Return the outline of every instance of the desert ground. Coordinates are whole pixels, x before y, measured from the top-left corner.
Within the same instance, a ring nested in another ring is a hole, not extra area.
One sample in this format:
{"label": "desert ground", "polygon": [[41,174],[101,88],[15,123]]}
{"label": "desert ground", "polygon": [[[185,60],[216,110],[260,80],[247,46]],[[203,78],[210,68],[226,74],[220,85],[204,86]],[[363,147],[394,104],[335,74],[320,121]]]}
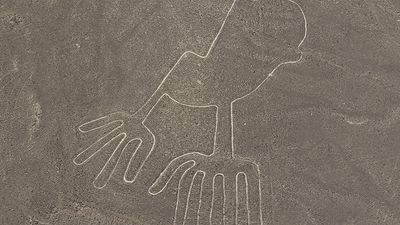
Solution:
{"label": "desert ground", "polygon": [[226,224],[307,225],[400,225],[400,0],[390,0],[111,0],[0,0],[0,225],[113,225]]}

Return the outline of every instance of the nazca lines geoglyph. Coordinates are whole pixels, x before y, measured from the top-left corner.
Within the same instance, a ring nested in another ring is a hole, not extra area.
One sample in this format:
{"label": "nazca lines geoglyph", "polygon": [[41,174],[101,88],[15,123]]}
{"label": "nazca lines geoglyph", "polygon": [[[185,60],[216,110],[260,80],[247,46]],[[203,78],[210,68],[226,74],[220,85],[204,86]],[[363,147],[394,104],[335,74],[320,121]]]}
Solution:
{"label": "nazca lines geoglyph", "polygon": [[[167,93],[159,93],[163,85],[171,73],[178,65],[181,60],[189,55],[193,55],[202,59],[208,58],[227,21],[232,10],[238,0],[234,0],[229,9],[217,33],[205,55],[201,55],[192,51],[184,52],[163,79],[155,91],[142,107],[135,113],[116,112],[87,122],[78,127],[80,132],[86,133],[107,128],[113,126],[114,128],[78,154],[73,161],[77,166],[85,164],[102,151],[105,147],[114,142],[118,144],[92,183],[96,188],[101,189],[105,187],[119,164],[124,164],[123,180],[127,183],[133,183],[145,162],[153,151],[156,141],[155,134],[143,123],[160,100],[164,97],[168,97],[176,103],[188,107],[197,108],[216,107],[216,127],[214,135],[214,151],[210,156],[197,152],[188,153],[180,156],[171,161],[149,189],[148,194],[155,195],[161,193],[175,174],[181,173],[179,183],[174,224],[210,224],[221,220],[226,224],[236,224],[240,222],[239,214],[246,218],[243,222],[247,224],[263,224],[262,217],[262,204],[259,166],[252,160],[240,158],[234,154],[233,141],[233,117],[232,108],[234,103],[252,94],[271,77],[278,68],[284,65],[297,63],[302,59],[303,55],[300,48],[307,36],[307,21],[304,11],[296,1],[288,0],[299,8],[303,16],[304,22],[304,35],[297,47],[300,56],[297,60],[283,62],[279,64],[252,90],[241,97],[233,100],[228,107],[222,108],[218,105],[198,105],[184,104],[176,100]],[[125,157],[129,154],[128,147],[134,141],[139,143],[130,157]],[[222,137],[224,132],[228,132],[229,139]],[[125,163],[121,163],[122,158],[128,159]]]}

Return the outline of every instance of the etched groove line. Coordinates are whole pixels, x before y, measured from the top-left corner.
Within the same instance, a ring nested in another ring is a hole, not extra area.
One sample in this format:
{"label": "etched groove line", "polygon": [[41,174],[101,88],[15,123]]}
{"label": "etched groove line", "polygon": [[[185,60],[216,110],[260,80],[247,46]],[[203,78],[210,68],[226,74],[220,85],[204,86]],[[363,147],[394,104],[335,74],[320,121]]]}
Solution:
{"label": "etched groove line", "polygon": [[[171,73],[176,67],[183,58],[188,54],[192,54],[203,59],[208,57],[218,38],[234,5],[237,0],[234,0],[229,9],[218,31],[218,32],[205,55],[201,55],[195,52],[191,51],[186,51],[181,55],[177,61],[169,71],[164,77],[160,84],[147,101],[142,105],[143,106],[136,111],[140,111],[154,96],[162,86]],[[153,143],[150,150],[144,160],[140,165],[137,171],[141,171],[142,167],[149,157],[154,149],[156,142],[156,138],[154,134],[144,123],[144,122],[151,113],[155,107],[164,96],[167,96],[174,100],[173,98],[166,93],[164,93],[155,103],[146,114],[142,122],[141,123],[151,135],[153,140]],[[105,125],[88,130],[85,132],[82,131],[81,127],[96,121],[106,118],[106,116],[87,122],[83,124],[78,128],[81,132],[85,133],[95,130],[100,129],[109,125],[110,124],[105,124]],[[133,180],[132,180],[127,183],[132,183],[136,180],[136,175]],[[100,137],[96,142],[101,139]],[[131,160],[128,164],[130,165]],[[127,166],[127,171],[129,168]],[[126,179],[123,180],[126,182]]]}
{"label": "etched groove line", "polygon": [[[174,225],[178,217],[178,211],[182,205],[181,191],[182,180],[185,176],[196,164],[196,160],[208,160],[216,154],[217,137],[219,129],[219,122],[220,113],[226,111],[220,109],[218,105],[199,105],[185,104],[178,101],[167,93],[159,93],[166,80],[184,58],[191,54],[199,58],[204,59],[208,58],[214,48],[235,5],[238,0],[234,0],[231,5],[217,33],[207,51],[204,55],[191,51],[186,51],[182,54],[164,77],[161,82],[152,94],[140,108],[135,112],[140,112],[145,108],[149,109],[145,113],[143,119],[140,123],[152,137],[152,145],[149,151],[137,170],[134,178],[130,183],[134,182],[138,173],[142,170],[142,167],[154,149],[156,142],[156,138],[154,134],[144,123],[159,102],[163,97],[167,97],[176,103],[188,107],[197,108],[216,107],[215,119],[216,127],[214,133],[214,147],[212,155],[207,155],[197,152],[187,153],[180,156],[169,162],[166,168],[148,190],[149,194],[154,195],[158,194],[164,190],[172,178],[180,168],[189,163],[194,163],[189,169],[185,170],[179,181],[175,212]],[[243,174],[245,179],[246,197],[247,221],[250,223],[253,219],[257,219],[257,223],[263,224],[260,170],[255,160],[248,160],[256,170],[246,171],[236,171],[235,182],[235,223],[237,223],[238,187],[238,174]],[[230,112],[226,112],[231,117],[227,123],[230,124],[230,140],[225,140],[230,142],[231,146],[230,153],[230,158],[239,161],[243,159],[234,155],[234,135],[233,110],[233,104],[238,101],[247,97],[259,89],[269,78],[273,76],[276,70],[282,66],[286,65],[299,63],[303,58],[303,54],[301,47],[306,39],[308,31],[307,19],[301,6],[296,2],[292,0],[288,0],[299,8],[302,14],[304,22],[304,35],[297,47],[296,51],[300,53],[300,57],[296,60],[282,62],[272,69],[260,83],[252,90],[240,97],[233,100],[229,103]],[[215,190],[215,181],[217,177],[221,176],[222,180],[222,191],[223,195],[222,210],[222,219],[225,224],[227,220],[226,215],[227,202],[226,189],[226,178],[224,173],[218,172],[213,172],[211,209],[209,215],[210,223],[212,220],[216,195]],[[187,198],[185,202],[183,220],[185,220],[187,214],[190,195],[193,187],[193,180],[196,176],[198,170],[192,180],[188,192]],[[208,172],[202,170],[204,176],[202,181],[200,195],[206,187],[203,186],[203,181]],[[258,206],[250,205],[250,194],[252,200],[256,200]],[[106,163],[99,174],[101,174],[113,156],[113,154]],[[197,218],[199,218],[199,211],[202,204],[200,196],[199,204],[199,208],[197,212]],[[129,169],[129,165],[133,159],[134,154],[129,162],[125,172]],[[160,189],[152,192],[152,189],[161,185]],[[99,118],[99,120],[108,119],[107,116]],[[87,132],[100,128],[99,127],[87,130]],[[239,165],[234,163],[235,171]],[[150,102],[155,104],[148,108]],[[209,169],[207,163],[205,169]],[[258,218],[252,218],[254,214]],[[90,121],[83,124],[88,125]],[[111,176],[115,168],[115,166],[110,175]]]}
{"label": "etched groove line", "polygon": [[[300,48],[303,44],[307,37],[308,31],[308,24],[306,16],[304,11],[300,5],[296,1],[288,0],[297,6],[300,10],[302,14],[304,22],[304,35],[297,47],[297,51],[300,53],[300,57],[296,60],[282,62],[275,67],[257,87],[243,96],[233,100],[230,105],[232,109],[235,102],[245,98],[252,94],[256,91],[271,77],[272,77],[277,69],[284,65],[293,64],[300,62],[303,58],[303,53]],[[234,1],[217,35],[209,49],[205,55],[201,55],[194,52],[188,51],[183,54],[169,72],[165,78],[162,83],[163,83],[170,73],[174,70],[177,65],[185,56],[185,54],[192,54],[200,58],[204,59],[208,57],[212,50],[222,30],[228,16],[234,5],[236,1]],[[221,173],[217,173],[213,178],[213,190],[211,207],[212,209],[210,212],[210,222],[212,217],[215,199],[215,178],[218,176],[222,176],[223,182],[224,202],[223,209],[225,213],[225,175]],[[258,196],[259,200],[258,204],[259,215],[261,224],[263,224],[262,211],[261,185],[259,168],[257,165],[257,176]],[[164,95],[168,97],[176,103],[184,106],[196,108],[212,107],[216,107],[217,110],[216,115],[216,126],[218,123],[218,113],[219,109],[218,105],[200,105],[185,104],[178,101],[169,95],[165,93]],[[245,178],[246,190],[246,204],[248,219],[250,223],[250,214],[252,213],[249,206],[249,181],[247,175],[243,173]],[[234,136],[233,130],[233,112],[231,109],[231,136],[232,156],[234,156],[233,140]],[[217,129],[215,129],[214,138],[214,148],[215,150],[216,139]],[[193,153],[187,153],[180,156],[183,157],[189,156]],[[167,182],[159,192],[163,191],[169,181],[169,179]],[[171,166],[173,162],[172,161],[168,164],[167,169]],[[162,84],[160,84],[156,91],[161,88]],[[206,155],[196,152],[196,154],[206,156]],[[171,176],[175,174],[176,170],[175,170]],[[238,184],[236,179],[236,189]],[[158,182],[156,181],[152,186]],[[150,193],[151,188],[150,186],[149,193]],[[225,222],[225,215],[223,219]],[[236,213],[237,216],[237,210]]]}
{"label": "etched groove line", "polygon": [[183,58],[185,58],[187,54],[191,54],[203,59],[206,59],[209,55],[214,47],[216,42],[220,35],[231,12],[235,4],[238,0],[234,0],[229,9],[217,33],[210,46],[205,55],[202,55],[193,51],[186,51],[181,55],[177,61],[172,67],[167,74],[166,74],[161,82],[157,88],[146,102],[138,111],[140,111],[143,107],[155,94],[162,86],[165,82],[169,76],[177,66]]}

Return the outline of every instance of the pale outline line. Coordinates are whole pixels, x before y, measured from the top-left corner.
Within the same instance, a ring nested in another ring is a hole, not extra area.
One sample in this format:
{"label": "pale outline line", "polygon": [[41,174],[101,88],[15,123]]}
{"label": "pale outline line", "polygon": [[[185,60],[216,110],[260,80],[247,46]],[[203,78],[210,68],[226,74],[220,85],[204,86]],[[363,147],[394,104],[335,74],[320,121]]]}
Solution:
{"label": "pale outline line", "polygon": [[245,185],[246,197],[246,201],[247,219],[247,224],[249,224],[250,220],[249,206],[248,185],[247,177],[246,173],[242,172],[238,172],[235,177],[236,177],[236,209],[235,224],[239,223],[238,222],[238,214],[239,202],[238,197],[239,199],[238,184],[238,179],[240,174],[242,174],[244,176],[246,187]]}
{"label": "pale outline line", "polygon": [[140,111],[150,100],[162,86],[166,80],[172,72],[180,62],[183,58],[185,58],[187,54],[192,54],[200,58],[205,59],[208,57],[212,50],[225,25],[226,22],[235,4],[238,0],[233,0],[233,2],[230,7],[220,27],[218,32],[212,42],[206,54],[205,55],[201,55],[192,51],[186,51],[181,55],[177,61],[169,71],[163,79],[157,88],[150,97],[137,111]]}
{"label": "pale outline line", "polygon": [[[91,147],[97,143],[102,139],[106,137],[124,125],[124,120],[118,120],[112,121],[98,127],[95,127],[91,129],[86,130],[82,130],[81,127],[90,123],[103,119],[107,118],[109,116],[104,116],[93,120],[86,122],[78,127],[78,130],[83,133],[87,133],[96,130],[109,126],[114,123],[121,122],[121,124],[107,133],[102,137],[96,140],[96,141],[86,148],[76,156],[73,158],[73,163],[78,166],[86,164],[92,158],[96,155],[106,146],[114,141],[119,136],[122,134],[124,135],[124,138],[120,140],[117,146],[106,162],[102,169],[97,175],[95,179],[96,180],[98,176],[102,173],[105,167],[127,137],[127,132],[122,132],[109,139],[109,141],[104,144],[97,150],[82,162],[77,164],[76,160],[79,156],[85,152]],[[136,147],[134,152],[132,154],[131,158],[128,163],[127,168],[125,169],[123,178],[125,183],[133,183],[136,178],[137,174],[136,172],[133,180],[127,180],[126,177],[129,168],[131,164],[131,161],[134,157],[141,146],[143,142],[141,138],[135,138],[128,141],[124,146],[118,159],[116,165],[118,163],[129,144],[134,141],[139,141],[139,143]],[[109,177],[111,177],[117,167],[114,167]],[[96,188],[101,189],[106,186],[110,178],[109,178],[104,186],[100,188],[95,186]],[[138,168],[141,169],[141,166]]]}
{"label": "pale outline line", "polygon": [[119,148],[119,147],[124,140],[125,140],[126,136],[127,136],[125,132],[123,132],[115,136],[111,141],[110,139],[109,143],[115,139],[116,139],[120,136],[123,136],[122,140],[119,142],[117,146],[114,150],[111,155],[106,162],[101,170],[97,175],[93,181],[92,183],[95,188],[100,189],[104,188],[107,184],[111,177],[113,173],[116,168],[116,166],[115,165],[111,172],[108,176],[105,183],[101,186],[99,187],[95,185],[95,182],[105,169],[108,164],[111,160]]}
{"label": "pale outline line", "polygon": [[226,193],[225,182],[226,184],[225,179],[226,179],[224,174],[221,173],[222,177],[222,182],[223,198],[224,196],[223,201],[223,216],[222,214],[223,218],[222,218],[223,220],[223,224],[226,225],[227,225],[226,222]]}
{"label": "pale outline line", "polygon": [[[124,182],[129,183],[133,183],[135,180],[138,173],[137,172],[132,180],[130,180],[126,179],[129,168],[131,164],[131,162],[134,157],[139,150],[143,142],[141,138],[136,138],[127,142],[124,147],[118,160],[117,163],[118,165],[118,163],[126,149],[129,144],[134,141],[137,140],[139,141],[139,143],[136,147],[136,148],[132,154],[131,158],[130,158],[126,169],[125,170],[123,178]],[[141,166],[138,168],[141,169]]]}
{"label": "pale outline line", "polygon": [[[308,24],[306,16],[301,6],[296,2],[292,0],[287,0],[296,5],[300,10],[303,16],[304,22],[304,35],[297,47],[298,52],[300,53],[300,57],[296,60],[283,62],[277,65],[258,86],[254,89],[245,95],[239,98],[233,100],[230,105],[231,107],[231,137],[232,155],[234,158],[234,137],[233,133],[234,129],[233,116],[233,104],[237,101],[243,99],[247,97],[256,91],[268,80],[273,76],[275,71],[280,67],[284,65],[291,64],[295,64],[299,62],[303,59],[303,52],[300,48],[303,44],[307,37],[308,33]],[[182,103],[178,101],[165,92],[163,96],[165,95],[175,102],[181,105],[188,107],[197,108],[216,107],[217,110],[216,115],[216,126],[218,123],[218,113],[219,107],[216,105],[195,105]],[[248,160],[257,165],[257,169],[259,182],[260,207],[261,224],[263,224],[262,212],[261,207],[262,207],[261,194],[260,174],[259,167],[254,160]],[[214,138],[214,150],[215,148],[215,144],[217,129],[215,129]],[[231,7],[226,18],[229,16],[229,12],[232,10],[233,6],[237,0],[235,0]],[[210,52],[213,46],[211,46],[208,53],[205,57],[199,56],[201,58],[206,58]],[[180,157],[184,157],[193,153],[187,153],[180,156]],[[195,152],[204,156],[210,156],[214,154],[209,155],[201,154],[203,153]],[[172,71],[176,65],[176,63],[172,70],[167,74],[169,75]],[[158,193],[162,192],[165,187],[158,192]],[[222,30],[222,25],[220,30],[218,36]],[[175,171],[171,176],[175,175],[176,169]],[[180,61],[181,57],[177,63]],[[169,163],[167,167],[170,165]]]}
{"label": "pale outline line", "polygon": [[215,182],[216,176],[219,174],[214,174],[213,178],[211,179],[213,179],[212,186],[212,195],[211,206],[209,216],[209,224],[211,225],[212,223],[212,218],[214,205],[215,195]]}
{"label": "pale outline line", "polygon": [[[197,164],[195,160],[189,158],[189,160],[179,165],[172,173],[169,177],[162,189],[154,193],[149,191],[155,184],[154,182],[148,190],[148,194],[155,196],[162,192],[168,185],[171,180],[179,169],[185,165],[189,163],[194,163],[191,167],[186,170],[179,180],[178,191],[178,195],[179,197],[180,187],[181,181],[187,171],[194,168]],[[246,189],[246,202],[247,216],[247,220],[250,221],[249,193],[249,188],[248,177],[246,172],[241,171],[236,173],[236,179],[235,183],[236,187],[236,208],[235,206],[236,218],[238,213],[237,208],[238,204],[237,203],[237,197],[238,191],[237,193],[238,182],[237,177],[239,174],[243,174],[245,179]],[[262,209],[261,187],[260,174],[259,166],[255,163],[250,160],[243,159],[253,163],[256,168],[255,172],[258,184],[259,204],[258,202],[259,218],[260,224],[263,224]],[[212,204],[210,212],[210,222],[212,215],[214,201],[214,197],[215,191],[214,192],[215,181],[215,177],[219,175],[222,177],[223,181],[224,202],[223,209],[223,220],[225,223],[225,201],[226,197],[225,192],[225,175],[222,173],[216,173],[213,178],[213,191]],[[203,183],[206,176],[208,172],[201,170],[197,170],[195,175],[200,172],[204,174],[201,185],[200,200],[198,211],[199,211],[202,203],[201,199],[203,191]],[[195,156],[212,157],[212,155],[207,155],[197,152],[193,152],[191,153],[187,153],[180,156],[177,158],[182,158],[186,156]],[[184,221],[185,221],[188,204],[188,198],[187,200],[185,212],[184,217]],[[172,160],[166,168],[168,168],[173,162]],[[191,184],[189,189],[189,193],[191,192],[192,184]],[[177,212],[177,205],[175,211],[175,219]],[[196,216],[199,217],[199,212]],[[162,177],[161,175],[158,177]]]}
{"label": "pale outline line", "polygon": [[[233,8],[237,0],[234,0],[229,9],[221,25],[217,34],[213,40],[205,56],[199,54],[192,51],[186,51],[182,54],[174,65],[169,71],[163,79],[157,88],[144,104],[136,111],[140,111],[150,100],[162,86],[171,73],[183,58],[188,54],[192,54],[203,59],[207,58],[212,50],[219,36],[220,35],[229,15]],[[176,102],[178,102],[166,93],[164,93],[156,102],[151,108],[141,123],[147,130],[151,134],[153,141],[152,147],[138,169],[134,178],[130,183],[134,182],[138,174],[149,157],[154,149],[155,144],[156,142],[156,138],[154,134],[144,123],[155,107],[165,94],[166,95]],[[95,121],[103,119],[110,115],[107,115],[84,123],[77,128],[83,133],[91,132],[90,131],[102,128],[111,123],[111,122],[106,124],[99,127],[94,128],[84,132],[80,129],[82,125],[88,124]],[[123,124],[117,128],[120,128],[125,123],[121,123]],[[133,157],[130,158],[129,165],[131,161]],[[127,170],[130,168],[128,167],[125,169]],[[124,180],[126,183],[125,175]],[[205,108],[210,106],[204,106]],[[100,137],[97,141],[101,139]]]}
{"label": "pale outline line", "polygon": [[[112,133],[116,130],[120,128],[123,124],[123,123],[120,125],[108,132],[101,138],[97,140],[89,146],[86,148],[76,156],[74,157],[73,162],[74,164],[79,166],[82,165],[86,164],[89,160],[101,151],[102,151],[103,147],[104,147],[114,141],[119,134],[114,136],[115,137],[109,138],[111,139],[104,144],[92,154],[86,159],[82,162],[81,163],[77,163],[76,160],[80,155],[84,153],[90,148],[103,138],[106,137]],[[114,121],[109,123],[107,124],[110,124],[112,123],[116,121]],[[94,130],[96,129],[92,129],[90,130]]]}
{"label": "pale outline line", "polygon": [[87,130],[82,130],[82,128],[81,127],[88,124],[95,122],[99,120],[101,120],[108,117],[109,116],[104,116],[100,117],[90,121],[84,123],[79,126],[78,129],[81,133],[86,133],[103,128],[108,126],[113,123],[117,122],[121,122],[121,125],[118,126],[118,128],[122,126],[125,123],[121,120],[115,120],[107,123],[98,127],[95,127],[91,129]]}
{"label": "pale outline line", "polygon": [[[187,54],[192,54],[200,58],[205,59],[208,57],[212,50],[225,25],[226,22],[235,4],[238,0],[233,0],[233,1],[221,25],[217,34],[213,40],[207,52],[204,56],[199,54],[192,51],[185,51],[179,58],[163,79],[157,88],[144,104],[136,111],[140,111],[153,97],[162,86],[172,72],[180,62],[183,58],[185,58]],[[158,103],[163,97],[163,96],[167,96],[172,100],[177,103],[184,106],[195,108],[206,108],[215,106],[218,112],[218,106],[214,105],[199,106],[195,106],[187,104],[184,104],[179,102],[166,93],[163,93],[163,94],[156,102],[151,108],[145,117],[142,122],[142,125],[150,132],[153,137],[153,144],[152,148],[146,157],[142,164],[142,167],[144,163],[145,163],[152,152],[154,148],[156,140],[155,136],[151,131],[144,123],[155,107]],[[215,143],[217,130],[215,131],[214,140],[214,149],[215,147]],[[218,119],[217,118],[216,121],[216,125],[218,121]],[[141,170],[141,166],[138,170],[139,171]],[[216,119],[217,117],[218,114],[216,114]]]}
{"label": "pale outline line", "polygon": [[[203,174],[202,182],[203,182],[204,174],[204,172],[200,170],[197,170],[194,175],[192,179],[191,178],[191,182],[188,193],[188,198],[187,196],[186,202],[185,211],[183,219],[183,225],[187,224],[185,223],[186,221],[188,209],[191,193],[193,185],[194,182],[197,175],[201,173]],[[200,193],[200,197],[198,201],[198,207],[196,215],[197,219],[198,217],[198,213],[200,209],[201,196],[201,192]],[[182,176],[180,180],[181,182],[181,179],[185,176]],[[196,165],[190,168],[191,169]],[[201,187],[200,190],[201,191]]]}
{"label": "pale outline line", "polygon": [[[150,97],[142,106],[138,111],[140,111],[162,86],[171,73],[185,56],[190,53],[200,58],[204,59],[208,57],[212,50],[218,38],[221,33],[226,22],[235,4],[239,0],[234,0],[226,15],[220,28],[211,45],[207,52],[204,56],[199,54],[192,51],[186,51],[182,54],[174,65],[169,71],[160,84]],[[148,155],[145,159],[142,164],[147,160],[148,156],[152,153],[156,140],[155,136],[152,132],[144,123],[155,107],[164,96],[168,96],[172,100],[177,103],[184,106],[195,108],[201,108],[216,107],[217,110],[216,115],[216,125],[218,121],[218,109],[219,109],[217,105],[206,105],[200,106],[188,104],[180,103],[175,99],[171,97],[168,93],[164,93],[156,102],[151,108],[141,123],[148,131],[152,135],[153,139],[153,145]],[[84,123],[78,127],[79,131],[85,133],[102,128],[107,126],[115,121],[110,122],[104,125],[90,129],[91,130],[84,131],[80,128],[83,126],[90,123],[109,117],[109,115],[103,116],[93,120]],[[115,129],[119,128],[124,125],[124,121],[120,120],[115,120],[123,123]],[[215,131],[214,138],[214,145],[215,143],[216,135],[217,131]],[[268,77],[255,89],[256,91],[261,85]],[[230,104],[232,108],[232,103],[241,98],[237,98]],[[281,65],[280,63],[273,71]],[[233,136],[233,125],[232,127],[232,138]],[[246,96],[252,93],[253,92],[249,92]],[[137,170],[140,171],[141,167]],[[232,109],[230,114],[232,115]],[[231,124],[232,122],[232,117],[231,118]],[[101,139],[100,137],[97,141]],[[288,0],[291,1],[293,0]],[[214,147],[215,149],[215,144]],[[79,155],[82,153],[78,154]]]}
{"label": "pale outline line", "polygon": [[199,172],[201,172],[203,175],[200,188],[199,205],[197,212],[197,220],[196,224],[199,225],[200,214],[200,210],[202,205],[203,191],[203,187],[204,179],[205,179],[207,174],[206,171],[200,170],[196,171]]}
{"label": "pale outline line", "polygon": [[[231,137],[232,155],[234,158],[234,146],[233,144],[234,140],[233,129],[234,131],[233,116],[233,104],[237,101],[243,99],[247,97],[259,89],[273,74],[277,69],[283,65],[291,64],[295,64],[301,61],[303,57],[303,53],[300,48],[307,36],[308,30],[308,26],[307,19],[303,10],[301,6],[296,2],[292,0],[287,0],[296,5],[300,10],[303,16],[305,33],[302,39],[297,47],[298,52],[300,53],[300,57],[294,61],[288,61],[278,64],[257,87],[243,96],[235,99],[230,103],[231,111]],[[150,100],[162,86],[166,80],[182,59],[188,54],[192,54],[200,58],[205,59],[209,56],[217,40],[220,35],[229,16],[235,4],[239,0],[234,0],[225,17],[221,26],[210,47],[205,55],[201,55],[192,51],[186,51],[182,54],[174,65],[169,71],[163,79],[160,84],[147,101],[136,111],[140,111]],[[151,131],[144,123],[155,107],[158,103],[164,96],[168,96],[172,100],[177,103],[184,106],[195,108],[199,108],[216,107],[217,110],[216,115],[216,124],[218,124],[218,115],[219,107],[216,105],[203,105],[201,106],[181,103],[165,92],[156,102],[151,108],[141,123],[148,131],[152,135],[153,139],[152,147],[145,159],[141,164],[135,176],[131,183],[135,181],[137,175],[142,168],[143,164],[145,163],[152,152],[154,148],[156,140],[155,135]],[[262,205],[261,190],[260,177],[260,173],[259,168],[255,161],[249,160],[253,162],[257,167],[259,185],[260,213],[261,224],[263,224],[262,211],[261,207]],[[215,148],[215,144],[217,129],[215,129],[214,138],[214,150]],[[223,176],[223,183],[225,178],[223,174],[218,173],[214,176],[213,181],[213,185],[215,177],[219,174]],[[178,169],[176,169],[171,176],[171,177],[166,184],[167,184]],[[180,156],[180,157],[191,154],[193,153],[187,153]],[[160,190],[157,194],[163,191],[166,185]],[[248,184],[246,175],[246,191]],[[94,121],[106,117],[106,116],[93,120]],[[213,202],[214,200],[214,186],[213,188]],[[214,154],[206,155],[199,153],[205,156],[210,156]],[[224,200],[225,198],[225,189],[224,191]],[[225,202],[224,204],[224,210],[225,208]],[[211,219],[211,213],[210,215],[210,221]],[[87,122],[83,124],[90,123]],[[154,194],[148,192],[152,195]],[[128,170],[128,166],[126,170]],[[178,193],[179,195],[179,188]],[[224,219],[225,222],[225,216]]]}
{"label": "pale outline line", "polygon": [[213,177],[213,190],[212,201],[210,213],[210,224],[212,224],[212,217],[214,210],[213,211],[215,199],[215,180],[217,176],[221,176],[222,177],[222,181],[224,196],[223,204],[223,208],[222,217],[223,223],[225,222],[224,215],[225,209],[224,211],[225,205],[225,199],[224,182],[225,176],[221,173],[216,173]]}
{"label": "pale outline line", "polygon": [[[144,160],[141,162],[139,167],[135,173],[135,175],[132,181],[126,183],[129,183],[133,183],[136,179],[139,173],[147,160],[150,156],[154,149],[156,142],[156,137],[155,135],[144,123],[155,107],[157,105],[164,95],[164,93],[156,102],[151,108],[148,113],[142,121],[141,123],[150,134],[151,134],[152,138],[153,139],[151,148],[147,154]],[[129,161],[129,164],[127,165],[130,165],[134,155],[136,155],[136,154],[139,149],[137,149]],[[129,170],[129,166],[126,167],[125,173]],[[124,176],[124,181],[126,182],[125,175]],[[122,154],[121,155],[122,157]]]}
{"label": "pale outline line", "polygon": [[[238,221],[238,212],[239,202],[238,198],[239,194],[237,193],[239,193],[238,188],[238,177],[241,172],[240,172],[235,175],[236,188],[235,186],[235,209],[236,213],[235,214],[235,218],[234,223],[237,225]],[[248,222],[247,223],[248,225]]]}
{"label": "pale outline line", "polygon": [[[176,168],[166,182],[165,181],[166,185],[159,191],[155,192],[150,192],[150,189],[154,186],[154,182],[148,190],[148,192],[149,194],[154,196],[157,195],[163,191],[169,183],[174,176],[175,174],[179,169],[181,167],[186,164],[190,162],[194,162],[196,166],[198,164],[192,159],[188,159],[188,161],[186,161]],[[181,158],[190,155],[197,155],[204,156],[208,156],[210,155],[205,155],[201,153],[197,152],[194,152],[190,153],[186,153],[176,158]],[[168,168],[172,163],[172,161],[170,161],[166,168]],[[162,172],[163,172],[166,170],[164,169]],[[161,177],[160,175],[159,177]]]}
{"label": "pale outline line", "polygon": [[[178,214],[179,198],[181,192],[181,188],[180,188],[182,180],[185,176],[187,172],[189,172],[195,165],[196,167],[196,162],[193,160],[190,161],[186,162],[182,164],[182,165],[177,168],[179,168],[186,164],[186,163],[193,162],[193,165],[187,169],[183,173],[180,179],[179,180],[178,186],[178,190],[175,207],[174,225],[178,224],[176,222],[177,214]],[[190,186],[188,193],[188,197],[186,199],[186,208],[187,206],[189,201],[190,195],[190,191],[191,193],[193,183],[193,179],[196,175],[197,172],[196,172],[192,179],[192,183],[191,181]],[[187,207],[183,216],[183,222],[185,222],[186,213]]]}
{"label": "pale outline line", "polygon": [[304,12],[300,5],[296,2],[292,0],[287,0],[290,2],[296,5],[300,10],[303,16],[304,22],[304,28],[305,30],[304,35],[302,39],[297,47],[298,52],[300,53],[300,57],[297,60],[293,61],[288,61],[278,64],[267,76],[257,87],[245,95],[232,101],[231,104],[231,109],[232,107],[231,114],[231,124],[232,130],[231,128],[232,134],[231,133],[232,140],[232,148],[234,152],[233,138],[234,140],[233,129],[234,125],[233,120],[233,104],[237,101],[243,99],[247,97],[259,89],[269,78],[273,76],[273,74],[277,69],[283,65],[291,64],[295,64],[301,61],[303,57],[303,53],[300,48],[307,36],[308,30],[307,20]]}
{"label": "pale outline line", "polygon": [[[259,204],[260,224],[263,225],[264,223],[263,224],[262,207],[262,198],[261,179],[260,175],[261,176],[260,170],[258,165],[256,166],[257,170],[258,181],[259,197]],[[247,174],[246,176],[246,191],[248,195],[248,183]],[[248,209],[248,213],[250,213],[250,209],[249,211]],[[249,209],[249,207],[247,204],[248,208]]]}
{"label": "pale outline line", "polygon": [[[303,53],[300,48],[303,44],[306,39],[308,32],[308,25],[306,17],[304,12],[300,5],[296,2],[292,0],[287,0],[296,5],[300,10],[303,16],[304,22],[304,31],[305,29],[304,35],[297,47],[297,51],[300,53],[300,57],[296,60],[283,62],[277,65],[258,86],[254,89],[243,96],[235,99],[231,103],[231,138],[232,142],[231,144],[233,151],[234,149],[233,141],[234,137],[233,132],[234,128],[233,119],[233,104],[237,101],[247,97],[259,89],[269,78],[273,76],[273,74],[277,69],[283,65],[291,64],[295,64],[299,62],[303,59]],[[227,19],[234,5],[238,0],[234,0],[234,1],[228,12],[226,17],[217,35],[207,53],[205,56],[198,55],[198,54],[191,51],[187,51],[179,58],[177,62],[168,73],[165,78],[156,90],[152,95],[153,96],[160,88],[165,80],[174,69],[186,53],[191,53],[203,59],[207,58],[213,47],[222,30]],[[216,116],[216,124],[218,124],[218,113],[219,107],[216,105],[200,105],[188,104],[182,103],[175,99],[167,93],[164,93],[160,98],[160,99],[164,96],[168,96],[172,100],[177,103],[184,106],[194,108],[205,108],[214,107],[217,109]],[[145,121],[153,108],[160,101],[158,100],[154,105],[144,120]],[[215,147],[215,143],[217,128],[214,135],[214,149]],[[142,106],[138,111],[144,107]],[[148,99],[145,104],[149,101]],[[232,155],[234,156],[234,151]]]}

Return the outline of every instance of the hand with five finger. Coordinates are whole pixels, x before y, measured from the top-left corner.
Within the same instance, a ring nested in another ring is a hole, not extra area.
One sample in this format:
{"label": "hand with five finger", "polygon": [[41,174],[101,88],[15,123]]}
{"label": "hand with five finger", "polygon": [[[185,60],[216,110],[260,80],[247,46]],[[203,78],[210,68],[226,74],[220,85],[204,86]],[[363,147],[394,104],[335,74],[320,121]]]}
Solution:
{"label": "hand with five finger", "polygon": [[171,161],[167,167],[156,180],[149,190],[149,194],[156,195],[161,193],[176,174],[180,177],[178,191],[175,213],[174,224],[178,225],[185,224],[223,224],[227,225],[240,224],[262,224],[260,185],[259,169],[256,164],[246,159],[221,157],[214,155],[206,155],[199,153],[190,153],[181,156]]}
{"label": "hand with five finger", "polygon": [[154,148],[155,140],[153,133],[143,124],[143,119],[137,118],[135,116],[125,112],[116,112],[84,123],[78,127],[80,132],[90,134],[100,130],[106,131],[105,134],[98,136],[96,141],[89,146],[83,149],[72,161],[77,165],[83,165],[92,160],[96,160],[96,155],[107,154],[105,148],[112,145],[116,145],[111,154],[106,156],[108,159],[99,171],[93,182],[94,186],[99,189],[104,188],[110,179],[117,165],[125,165],[122,179],[128,183],[134,182],[144,163]]}

